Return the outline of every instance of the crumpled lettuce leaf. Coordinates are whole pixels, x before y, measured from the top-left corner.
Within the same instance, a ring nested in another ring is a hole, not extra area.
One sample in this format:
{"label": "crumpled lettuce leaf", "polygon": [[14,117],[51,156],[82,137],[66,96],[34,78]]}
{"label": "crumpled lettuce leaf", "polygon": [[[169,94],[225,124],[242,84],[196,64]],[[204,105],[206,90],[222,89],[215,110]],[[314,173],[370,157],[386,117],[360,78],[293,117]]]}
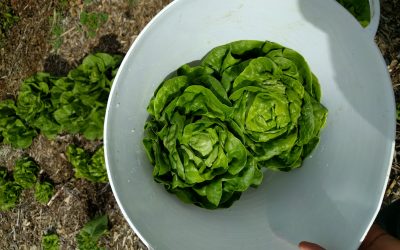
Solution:
{"label": "crumpled lettuce leaf", "polygon": [[158,87],[147,108],[150,117],[145,126],[146,133],[143,142],[148,158],[154,167],[153,174],[155,181],[161,183],[168,191],[177,195],[181,200],[209,209],[228,207],[249,187],[257,187],[262,182],[263,176],[262,167],[274,170],[288,171],[300,167],[304,158],[311,153],[318,143],[321,129],[325,123],[328,110],[320,103],[321,91],[317,78],[311,71],[304,58],[295,51],[272,42],[254,41],[236,41],[213,49],[203,58],[198,66],[183,65],[177,71],[176,76],[166,80]]}
{"label": "crumpled lettuce leaf", "polygon": [[41,245],[43,250],[59,250],[60,248],[60,242],[59,237],[57,234],[51,233],[53,234],[48,234],[43,236],[41,241]]}
{"label": "crumpled lettuce leaf", "polygon": [[14,208],[18,201],[21,193],[23,189],[21,186],[14,182],[10,181],[5,181],[2,183],[0,183],[0,211],[8,210],[12,208]]}
{"label": "crumpled lettuce leaf", "polygon": [[57,134],[61,132],[61,126],[57,123],[52,115],[55,109],[51,102],[50,90],[53,86],[53,82],[56,78],[47,73],[37,73],[37,74],[25,80],[20,89],[17,101],[17,112],[18,116],[25,120],[31,126],[40,130],[47,138],[54,138]]}
{"label": "crumpled lettuce leaf", "polygon": [[337,0],[340,4],[348,10],[359,22],[363,27],[365,27],[369,24],[371,17],[370,7],[369,0]]}
{"label": "crumpled lettuce leaf", "polygon": [[69,145],[66,150],[66,154],[69,161],[74,168],[75,172],[75,176],[78,178],[83,178],[95,182],[100,182],[104,183],[108,182],[107,173],[105,165],[104,152],[104,147],[102,146],[98,149],[97,149],[93,155],[91,155],[83,149],[75,146],[76,145]]}
{"label": "crumpled lettuce leaf", "polygon": [[47,138],[54,139],[57,134],[64,132],[75,134],[79,133],[90,140],[101,139],[103,135],[103,126],[107,101],[112,83],[122,59],[120,55],[111,55],[103,53],[92,54],[85,57],[81,65],[69,72],[68,76],[62,77],[51,76],[50,74],[41,72],[27,79],[22,83],[16,103],[12,100],[0,101],[0,140],[17,148],[26,148],[30,146],[34,137],[37,135],[37,130],[44,134]]}
{"label": "crumpled lettuce leaf", "polygon": [[18,117],[17,112],[17,108],[13,100],[6,100],[1,102],[0,103],[0,141],[2,140],[4,144],[9,144],[16,148],[28,148],[32,143],[33,138],[37,135],[36,131],[29,126]]}
{"label": "crumpled lettuce leaf", "polygon": [[14,181],[23,188],[25,189],[30,188],[34,186],[37,180],[37,173],[39,172],[39,168],[38,166],[31,158],[27,157],[24,157],[18,160],[17,159],[14,169],[13,173]]}
{"label": "crumpled lettuce leaf", "polygon": [[0,170],[0,185],[2,185],[6,183],[6,179],[8,175],[8,172],[6,168],[1,167]]}
{"label": "crumpled lettuce leaf", "polygon": [[35,186],[35,199],[39,202],[43,204],[47,204],[52,196],[53,196],[54,191],[54,187],[53,184],[48,181],[44,181],[42,182],[37,182]]}
{"label": "crumpled lettuce leaf", "polygon": [[87,56],[83,61],[82,64],[75,69],[70,71],[67,77],[63,77],[53,82],[54,86],[51,90],[51,102],[56,109],[54,115],[55,120],[62,126],[62,130],[71,133],[81,133],[87,138],[91,140],[96,139],[101,139],[103,135],[103,126],[106,106],[109,93],[116,71],[122,59],[121,56],[116,55],[114,56],[103,53],[96,54]]}
{"label": "crumpled lettuce leaf", "polygon": [[99,247],[98,242],[101,237],[108,232],[108,219],[107,215],[103,215],[95,218],[87,223],[80,231],[78,235],[76,236],[77,246],[79,250],[99,250],[104,249],[106,248]]}

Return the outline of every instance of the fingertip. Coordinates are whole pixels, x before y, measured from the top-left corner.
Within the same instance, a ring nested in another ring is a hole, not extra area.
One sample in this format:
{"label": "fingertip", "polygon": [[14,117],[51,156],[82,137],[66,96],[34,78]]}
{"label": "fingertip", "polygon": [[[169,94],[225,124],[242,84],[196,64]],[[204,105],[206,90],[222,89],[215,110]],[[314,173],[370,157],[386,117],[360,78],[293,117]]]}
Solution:
{"label": "fingertip", "polygon": [[318,245],[317,244],[304,241],[303,241],[298,244],[298,245],[301,250],[325,250],[325,249]]}

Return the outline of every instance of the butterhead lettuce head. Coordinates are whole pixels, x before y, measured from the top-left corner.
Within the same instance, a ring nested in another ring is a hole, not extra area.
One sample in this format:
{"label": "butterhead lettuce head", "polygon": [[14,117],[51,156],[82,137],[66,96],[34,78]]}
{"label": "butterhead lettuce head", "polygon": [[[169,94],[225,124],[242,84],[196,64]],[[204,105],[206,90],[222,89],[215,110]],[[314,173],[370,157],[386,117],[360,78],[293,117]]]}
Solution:
{"label": "butterhead lettuce head", "polygon": [[143,141],[149,160],[154,167],[153,172],[154,180],[162,184],[168,191],[177,195],[181,200],[206,208],[213,209],[231,206],[234,201],[240,198],[241,193],[251,187],[257,187],[263,179],[262,168],[284,171],[288,171],[300,167],[304,158],[309,155],[319,142],[320,131],[326,121],[328,110],[320,103],[321,93],[319,82],[302,56],[295,51],[272,42],[241,40],[217,47],[212,50],[203,58],[198,66],[182,65],[175,76],[162,82],[151,99],[148,109],[150,117],[145,126],[146,133]]}

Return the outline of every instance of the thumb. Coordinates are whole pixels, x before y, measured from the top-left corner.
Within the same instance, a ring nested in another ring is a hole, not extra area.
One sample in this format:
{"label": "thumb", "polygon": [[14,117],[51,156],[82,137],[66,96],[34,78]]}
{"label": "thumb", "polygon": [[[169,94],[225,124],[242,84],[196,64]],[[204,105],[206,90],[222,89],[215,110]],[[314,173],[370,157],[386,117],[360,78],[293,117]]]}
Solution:
{"label": "thumb", "polygon": [[318,245],[317,244],[303,241],[299,243],[299,248],[302,250],[325,250],[325,249]]}

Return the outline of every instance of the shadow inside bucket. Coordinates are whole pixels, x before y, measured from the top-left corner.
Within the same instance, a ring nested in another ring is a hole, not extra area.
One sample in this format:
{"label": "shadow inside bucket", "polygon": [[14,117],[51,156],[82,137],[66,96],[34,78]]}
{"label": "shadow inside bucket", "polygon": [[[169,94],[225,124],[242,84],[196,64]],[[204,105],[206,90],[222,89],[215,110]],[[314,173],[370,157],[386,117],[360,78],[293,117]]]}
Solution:
{"label": "shadow inside bucket", "polygon": [[[296,244],[303,240],[316,242],[328,249],[357,249],[365,235],[365,231],[371,224],[376,215],[387,179],[388,170],[390,167],[395,128],[394,103],[392,87],[384,62],[376,46],[368,34],[362,34],[361,25],[357,28],[356,21],[349,18],[339,18],[333,15],[322,15],[321,9],[338,3],[318,0],[298,0],[299,9],[304,18],[326,37],[329,48],[327,53],[317,45],[307,49],[312,53],[320,53],[318,60],[326,60],[318,65],[317,58],[310,62],[311,68],[321,81],[323,97],[322,102],[329,110],[327,125],[322,134],[320,144],[313,154],[315,158],[306,160],[302,169],[286,175],[276,174],[271,178],[266,194],[269,198],[266,210],[270,226],[276,236]],[[296,179],[308,180],[295,187],[279,189],[279,184],[294,183]],[[325,232],[332,228],[343,228],[329,235]],[[332,73],[332,77],[324,77],[323,72]],[[322,69],[327,65],[333,66],[328,70]],[[326,78],[335,80],[331,82],[322,81]],[[313,201],[313,204],[307,204],[302,200]],[[280,196],[272,195],[279,192]]]}

